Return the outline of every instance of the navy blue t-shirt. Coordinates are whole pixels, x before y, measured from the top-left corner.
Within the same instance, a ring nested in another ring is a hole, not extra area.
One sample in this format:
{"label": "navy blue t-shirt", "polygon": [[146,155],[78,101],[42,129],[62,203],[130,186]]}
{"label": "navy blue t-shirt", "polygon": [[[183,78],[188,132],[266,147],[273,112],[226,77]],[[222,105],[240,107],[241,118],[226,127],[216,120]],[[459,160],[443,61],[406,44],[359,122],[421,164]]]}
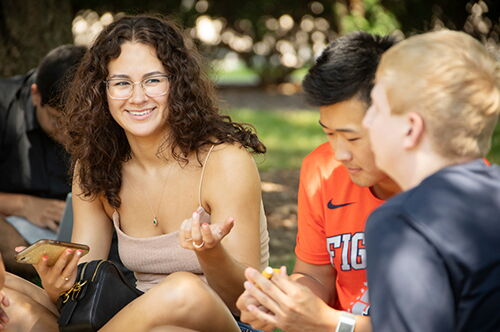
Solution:
{"label": "navy blue t-shirt", "polygon": [[417,332],[476,331],[500,331],[500,166],[486,166],[483,160],[476,160],[468,163],[445,168],[423,180],[420,185],[391,199],[372,213],[367,222],[366,230],[368,281],[370,291],[371,315],[374,331],[413,331]]}

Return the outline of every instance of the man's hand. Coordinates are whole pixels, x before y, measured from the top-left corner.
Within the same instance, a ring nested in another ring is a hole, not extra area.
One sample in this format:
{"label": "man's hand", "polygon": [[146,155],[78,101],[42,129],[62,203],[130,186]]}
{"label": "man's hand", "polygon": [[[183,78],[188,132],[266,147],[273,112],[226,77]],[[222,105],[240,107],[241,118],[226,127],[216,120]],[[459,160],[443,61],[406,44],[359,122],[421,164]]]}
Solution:
{"label": "man's hand", "polygon": [[251,325],[255,329],[267,331],[272,331],[277,327],[267,322],[262,321],[257,318],[253,313],[248,310],[248,306],[254,306],[259,308],[262,312],[271,313],[265,307],[261,306],[259,302],[252,296],[250,295],[248,291],[245,291],[238,299],[236,304],[241,313],[240,318],[241,321]]}
{"label": "man's hand", "polygon": [[248,281],[245,284],[246,292],[256,300],[261,305],[269,311],[268,313],[252,303],[247,306],[247,310],[258,320],[263,324],[273,325],[288,332],[300,331],[304,332],[313,331],[334,331],[338,318],[338,312],[330,307],[317,296],[308,288],[290,279],[286,274],[286,269],[283,267],[280,273],[275,273],[270,281],[264,277],[256,270],[248,267],[245,273]]}
{"label": "man's hand", "polygon": [[64,212],[65,202],[61,200],[40,198],[38,197],[26,195],[25,197],[21,215],[37,226],[48,228],[55,232],[57,232],[59,228],[59,223],[62,218],[63,210]]}

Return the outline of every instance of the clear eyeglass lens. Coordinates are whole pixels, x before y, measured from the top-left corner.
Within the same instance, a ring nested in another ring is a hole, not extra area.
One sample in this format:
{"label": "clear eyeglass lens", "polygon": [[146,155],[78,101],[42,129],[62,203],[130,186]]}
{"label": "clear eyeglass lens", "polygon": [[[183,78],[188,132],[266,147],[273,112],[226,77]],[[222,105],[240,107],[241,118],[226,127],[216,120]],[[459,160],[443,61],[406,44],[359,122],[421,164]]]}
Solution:
{"label": "clear eyeglass lens", "polygon": [[[126,99],[132,96],[135,84],[131,80],[117,79],[108,80],[108,91],[111,97],[116,98],[122,99]],[[141,81],[140,84],[145,94],[151,97],[160,96],[164,95],[167,91],[168,81],[166,77],[161,76],[159,77],[153,77],[147,78]]]}

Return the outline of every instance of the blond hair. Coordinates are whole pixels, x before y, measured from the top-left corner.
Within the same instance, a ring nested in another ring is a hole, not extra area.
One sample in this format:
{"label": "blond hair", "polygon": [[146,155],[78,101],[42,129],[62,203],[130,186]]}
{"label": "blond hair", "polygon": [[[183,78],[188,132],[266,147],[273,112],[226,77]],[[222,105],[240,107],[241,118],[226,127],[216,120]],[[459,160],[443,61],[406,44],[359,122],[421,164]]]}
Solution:
{"label": "blond hair", "polygon": [[412,37],[394,46],[383,55],[377,71],[377,82],[381,81],[385,87],[392,114],[400,114],[411,112],[417,112],[424,118],[426,131],[430,136],[435,151],[448,159],[475,158],[485,156],[491,146],[491,139],[500,111],[500,65],[481,43],[464,33],[446,30],[441,30]]}

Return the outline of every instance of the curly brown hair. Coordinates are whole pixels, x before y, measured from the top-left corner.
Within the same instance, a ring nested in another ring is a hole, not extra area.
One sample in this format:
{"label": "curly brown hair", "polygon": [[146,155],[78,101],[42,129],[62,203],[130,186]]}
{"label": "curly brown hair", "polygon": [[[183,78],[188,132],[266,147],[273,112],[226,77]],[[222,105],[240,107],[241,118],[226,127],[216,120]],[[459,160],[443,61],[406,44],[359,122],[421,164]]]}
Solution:
{"label": "curly brown hair", "polygon": [[113,119],[108,109],[105,81],[108,75],[108,63],[120,55],[122,44],[126,42],[139,42],[154,48],[160,61],[171,77],[168,98],[169,110],[167,118],[170,132],[164,143],[159,147],[158,154],[169,147],[174,159],[181,163],[187,164],[189,155],[195,152],[200,163],[199,152],[201,147],[209,144],[238,143],[256,153],[265,153],[266,148],[256,135],[253,127],[233,122],[229,116],[221,115],[218,109],[213,85],[201,69],[199,56],[196,50],[187,47],[181,30],[175,24],[160,17],[140,15],[123,17],[107,26],[99,35],[84,57],[69,89],[63,127],[66,135],[66,147],[71,155],[71,173],[78,163],[77,176],[84,197],[93,197],[102,193],[112,207],[118,208],[121,204],[119,193],[122,181],[121,174],[122,164],[131,158],[131,151],[124,131]]}

